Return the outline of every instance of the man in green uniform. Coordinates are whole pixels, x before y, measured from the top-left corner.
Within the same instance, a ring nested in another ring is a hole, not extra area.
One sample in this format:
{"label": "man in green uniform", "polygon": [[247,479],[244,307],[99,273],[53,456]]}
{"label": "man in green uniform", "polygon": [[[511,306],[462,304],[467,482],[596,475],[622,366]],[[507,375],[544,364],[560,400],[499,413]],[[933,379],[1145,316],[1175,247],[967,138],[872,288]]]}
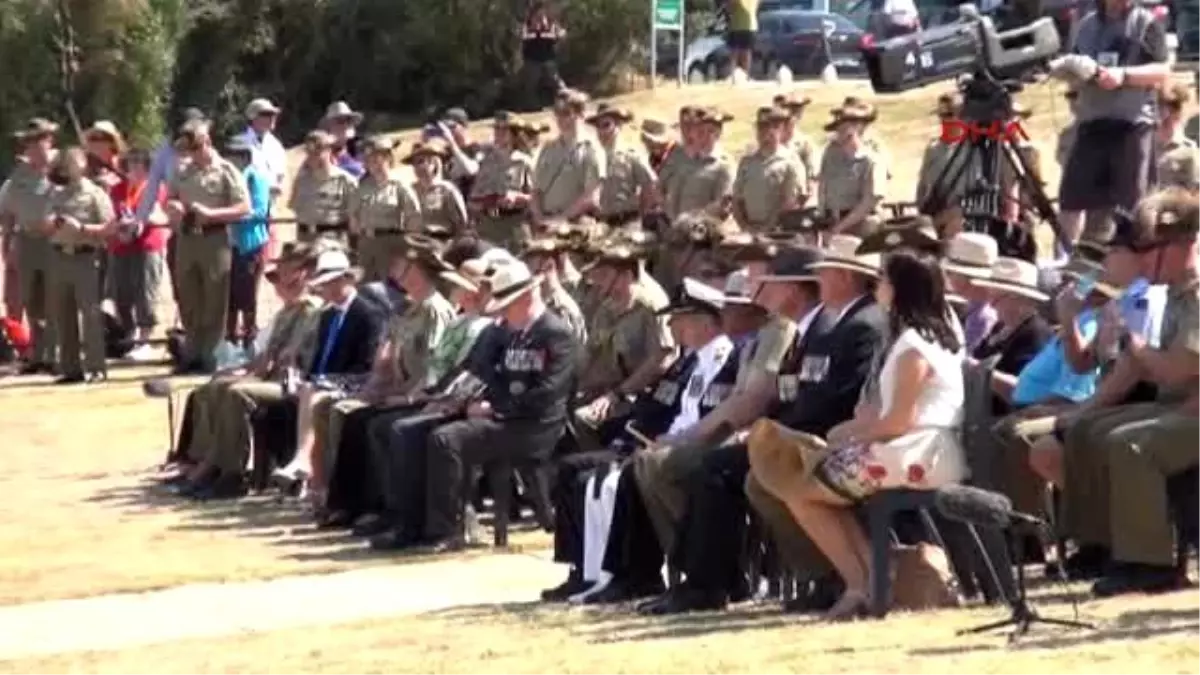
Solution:
{"label": "man in green uniform", "polygon": [[493,122],[493,143],[484,154],[469,195],[469,207],[474,217],[477,233],[487,241],[516,251],[525,236],[524,223],[534,184],[534,161],[530,155],[514,147],[514,135],[527,125],[510,112],[497,112]]}
{"label": "man in green uniform", "polygon": [[531,271],[542,276],[542,292],[547,308],[562,318],[581,345],[587,343],[588,331],[586,319],[577,302],[565,288],[562,279],[563,268],[569,262],[562,243],[558,239],[550,237],[529,239],[524,251],[524,259]]}
{"label": "man in green uniform", "polygon": [[457,186],[442,176],[443,169],[450,156],[448,148],[443,140],[433,139],[415,144],[403,161],[413,167],[415,181],[412,188],[421,210],[421,221],[426,227],[441,228],[453,237],[461,236],[467,230],[468,216],[465,201]]}
{"label": "man in green uniform", "polygon": [[403,247],[405,232],[419,232],[421,223],[420,208],[416,196],[406,182],[394,173],[395,142],[383,137],[371,137],[364,145],[364,159],[367,170],[352,197],[348,215],[351,233],[359,237],[358,256],[366,280],[382,280],[386,275],[389,262],[394,254]]}
{"label": "man in green uniform", "polygon": [[294,180],[287,207],[295,214],[298,238],[302,241],[310,242],[322,236],[334,238],[345,243],[349,227],[349,215],[353,197],[357,189],[357,179],[338,165],[334,155],[336,140],[330,133],[314,129],[305,138],[305,159]]}
{"label": "man in green uniform", "polygon": [[817,205],[826,220],[830,234],[851,234],[861,237],[866,235],[877,207],[882,198],[886,179],[882,162],[877,154],[869,149],[864,142],[864,132],[874,118],[874,111],[864,106],[844,106],[834,110],[832,120],[824,129],[836,135],[826,147],[821,159]]}
{"label": "man in green uniform", "polygon": [[787,111],[772,107],[764,107],[757,110],[755,122],[758,146],[756,151],[743,157],[739,163],[732,189],[732,212],[735,220],[742,229],[754,232],[763,232],[778,228],[780,214],[795,209],[802,203],[808,181],[792,152],[782,145],[782,130],[789,118]]}
{"label": "man in green uniform", "polygon": [[582,216],[594,213],[597,207],[601,188],[605,178],[603,150],[584,133],[584,114],[588,99],[585,94],[572,90],[562,90],[555,99],[554,114],[559,133],[556,138],[543,146],[537,158],[534,175],[533,196],[530,202],[530,217],[536,234],[553,218],[574,222]]}
{"label": "man in green uniform", "polygon": [[54,138],[59,125],[36,117],[14,136],[21,153],[11,174],[0,190],[0,233],[16,237],[15,250],[18,269],[19,294],[25,310],[31,332],[32,352],[30,360],[22,369],[22,374],[47,373],[54,372],[56,339],[48,297],[49,274],[53,249],[42,228],[42,223],[52,187],[48,177],[54,154]]}
{"label": "man in green uniform", "polygon": [[598,207],[598,219],[613,227],[631,225],[640,226],[640,219],[650,208],[654,199],[656,178],[645,156],[632,148],[621,146],[619,142],[621,129],[633,119],[632,113],[602,103],[586,121],[594,127],[604,153],[606,163]]}
{"label": "man in green uniform", "polygon": [[781,141],[783,145],[793,150],[802,166],[808,184],[802,186],[804,195],[811,195],[816,192],[818,172],[817,159],[818,148],[812,137],[796,128],[803,116],[804,111],[811,102],[811,97],[780,94],[773,97],[773,105],[786,111],[789,116],[783,127]]}
{"label": "man in green uniform", "polygon": [[175,232],[177,252],[176,268],[179,312],[185,333],[187,355],[177,369],[181,372],[210,372],[215,368],[214,351],[224,336],[231,269],[231,252],[227,226],[251,214],[247,185],[240,170],[233,164],[221,157],[213,146],[208,125],[201,121],[188,121],[180,130],[177,147],[189,159],[170,179],[166,209],[170,223]]}

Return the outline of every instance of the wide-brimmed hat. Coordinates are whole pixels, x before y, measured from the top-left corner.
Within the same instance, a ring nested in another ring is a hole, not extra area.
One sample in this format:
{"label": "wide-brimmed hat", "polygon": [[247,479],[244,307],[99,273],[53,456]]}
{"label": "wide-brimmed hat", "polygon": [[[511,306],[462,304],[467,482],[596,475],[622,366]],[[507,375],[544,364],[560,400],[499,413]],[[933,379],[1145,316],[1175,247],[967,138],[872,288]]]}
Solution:
{"label": "wide-brimmed hat", "polygon": [[818,266],[824,259],[824,251],[807,245],[782,251],[771,263],[768,273],[759,278],[759,283],[776,282],[788,283],[805,282],[816,282]]}
{"label": "wide-brimmed hat", "polygon": [[522,118],[514,118],[509,121],[508,128],[514,132],[535,136],[550,132],[550,125],[543,123],[535,122],[531,120]]}
{"label": "wide-brimmed hat", "polygon": [[634,115],[630,112],[621,108],[612,105],[606,102],[602,102],[597,107],[595,111],[589,116],[585,120],[588,124],[595,125],[604,119],[609,119],[619,124],[628,123],[634,119]]}
{"label": "wide-brimmed hat", "polygon": [[661,120],[649,118],[642,119],[640,127],[640,134],[643,140],[659,145],[669,142],[669,128],[667,124]]}
{"label": "wide-brimmed hat", "polygon": [[304,142],[306,146],[311,145],[316,145],[322,148],[332,148],[336,144],[336,140],[334,136],[328,132],[321,129],[315,129],[310,131],[305,135]]}
{"label": "wide-brimmed hat", "polygon": [[726,278],[723,301],[725,306],[743,306],[764,309],[754,304],[753,293],[754,289],[751,284],[749,271],[745,269],[739,269],[729,274]]}
{"label": "wide-brimmed hat", "polygon": [[[1103,274],[1105,267],[1105,262],[1110,246],[1103,243],[1090,240],[1081,240],[1075,244],[1070,256],[1059,270],[1061,274],[1069,278],[1078,279],[1084,277],[1097,277]],[[1123,242],[1117,241],[1116,246],[1123,249]]]}
{"label": "wide-brimmed hat", "polygon": [[988,277],[999,256],[997,243],[994,238],[987,234],[975,232],[960,232],[951,239],[946,247],[945,257],[940,264],[945,271],[976,279]]}
{"label": "wide-brimmed hat", "polygon": [[59,129],[59,125],[46,119],[36,117],[30,119],[22,129],[14,133],[14,138],[19,141],[26,141],[53,135],[57,133]]}
{"label": "wide-brimmed hat", "polygon": [[862,240],[856,236],[841,234],[833,234],[823,250],[824,258],[813,265],[813,269],[841,269],[870,276],[879,276],[882,256],[878,253],[858,254],[857,252]]}
{"label": "wide-brimmed hat", "polygon": [[694,114],[694,122],[702,124],[710,124],[718,126],[722,126],[727,123],[734,121],[735,117],[733,115],[711,106],[698,109]]}
{"label": "wide-brimmed hat", "polygon": [[996,290],[1039,301],[1045,301],[1049,299],[1049,295],[1041,290],[1039,269],[1036,265],[1022,259],[1002,257],[998,259],[992,267],[990,277],[974,279],[972,283],[977,286]]}
{"label": "wide-brimmed hat", "polygon": [[755,124],[758,126],[781,124],[791,119],[791,114],[785,109],[775,106],[764,106],[757,109],[755,116]]}
{"label": "wide-brimmed hat", "polygon": [[870,124],[876,119],[877,114],[873,106],[861,104],[845,105],[835,108],[831,112],[831,121],[824,126],[825,131],[832,132],[844,123],[855,122]]}
{"label": "wide-brimmed hat", "polygon": [[888,253],[904,249],[909,249],[941,257],[944,248],[930,219],[926,216],[917,216],[890,221],[881,228],[864,237],[857,250],[858,255],[877,253]]}
{"label": "wide-brimmed hat", "polygon": [[317,257],[313,274],[309,282],[309,286],[319,286],[341,278],[356,280],[361,277],[361,269],[352,265],[347,253],[342,248],[334,248],[321,251]]}
{"label": "wide-brimmed hat", "polygon": [[284,243],[281,248],[278,256],[268,261],[264,275],[268,281],[274,282],[278,275],[278,270],[280,266],[292,264],[305,264],[313,261],[314,253],[312,247],[305,243],[292,241]]}
{"label": "wide-brimmed hat", "polygon": [[488,280],[488,274],[489,267],[488,263],[480,259],[472,259],[463,262],[457,270],[440,272],[438,277],[452,284],[470,292],[478,292],[483,284]]}
{"label": "wide-brimmed hat", "polygon": [[538,287],[542,282],[542,276],[533,274],[525,263],[517,260],[506,264],[495,266],[489,280],[492,298],[484,309],[485,313],[493,313],[501,310],[523,295]]}
{"label": "wide-brimmed hat", "polygon": [[118,154],[123,154],[123,150],[125,146],[124,138],[117,127],[112,121],[106,120],[97,120],[83,133],[84,140],[89,140],[95,137],[99,137],[110,141],[117,146]]}
{"label": "wide-brimmed hat", "polygon": [[428,276],[435,278],[446,272],[454,272],[455,268],[447,263],[441,258],[440,249],[428,248],[406,248],[404,255],[406,264],[418,267],[425,271]]}
{"label": "wide-brimmed hat", "polygon": [[249,103],[245,110],[246,119],[253,120],[263,115],[278,115],[283,111],[268,99],[264,98],[256,98]]}
{"label": "wide-brimmed hat", "polygon": [[382,135],[374,135],[364,139],[360,147],[363,155],[376,154],[384,154],[391,155],[399,145],[399,141]]}
{"label": "wide-brimmed hat", "polygon": [[725,294],[721,291],[692,277],[685,277],[678,289],[676,297],[664,308],[658,311],[658,315],[704,314],[719,316],[725,302]]}
{"label": "wide-brimmed hat", "polygon": [[354,127],[360,125],[364,118],[363,114],[352,109],[349,104],[344,101],[337,101],[332,103],[328,106],[324,115],[320,121],[320,125],[323,126],[334,120],[349,120]]}
{"label": "wide-brimmed hat", "polygon": [[432,156],[438,157],[444,159],[448,154],[448,149],[444,142],[434,139],[426,141],[414,143],[409,152],[402,161],[406,164],[414,164],[423,157]]}
{"label": "wide-brimmed hat", "polygon": [[773,105],[782,109],[788,112],[791,117],[803,111],[813,101],[810,97],[802,95],[798,96],[794,94],[777,94],[772,100]]}

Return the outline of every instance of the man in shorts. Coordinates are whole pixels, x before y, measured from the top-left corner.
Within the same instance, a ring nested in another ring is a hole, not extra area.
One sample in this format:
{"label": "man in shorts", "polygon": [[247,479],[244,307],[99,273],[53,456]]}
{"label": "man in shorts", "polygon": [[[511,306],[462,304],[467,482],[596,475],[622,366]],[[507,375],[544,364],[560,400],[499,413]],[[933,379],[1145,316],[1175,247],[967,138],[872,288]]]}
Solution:
{"label": "man in shorts", "polygon": [[734,69],[749,75],[753,47],[758,26],[757,15],[759,0],[729,0],[729,19],[725,40],[730,51]]}

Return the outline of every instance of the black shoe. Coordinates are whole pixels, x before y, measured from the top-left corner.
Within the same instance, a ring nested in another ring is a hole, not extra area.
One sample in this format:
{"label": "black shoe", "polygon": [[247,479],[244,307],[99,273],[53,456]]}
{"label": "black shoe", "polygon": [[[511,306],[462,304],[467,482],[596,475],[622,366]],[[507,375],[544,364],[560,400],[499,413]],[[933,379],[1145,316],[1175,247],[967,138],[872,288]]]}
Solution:
{"label": "black shoe", "polygon": [[673,595],[680,592],[680,587],[675,587],[667,589],[664,593],[657,596],[638,603],[634,607],[634,611],[640,614],[650,614],[654,613],[654,607],[661,604],[665,604],[670,602]]}
{"label": "black shoe", "polygon": [[462,551],[468,547],[468,542],[462,535],[452,535],[447,537],[440,539],[421,547],[425,553],[432,555],[437,555]]}
{"label": "black shoe", "polygon": [[108,376],[107,372],[101,371],[97,371],[89,374],[88,373],[87,380],[88,383],[100,383],[108,381]]}
{"label": "black shoe", "polygon": [[665,589],[661,582],[655,583],[634,584],[618,579],[613,579],[601,590],[583,599],[583,605],[619,604],[662,595]]}
{"label": "black shoe", "polygon": [[379,551],[395,551],[409,548],[417,544],[416,538],[399,529],[390,529],[377,534],[370,538],[369,545],[372,550]]}
{"label": "black shoe", "polygon": [[157,482],[161,485],[166,486],[179,485],[188,482],[188,477],[189,473],[186,471],[183,471],[161,479]]}
{"label": "black shoe", "polygon": [[66,385],[84,383],[86,379],[85,375],[81,372],[76,373],[65,374],[55,379],[54,384],[59,385]]}
{"label": "black shoe", "polygon": [[1065,563],[1065,568],[1068,578],[1073,581],[1095,579],[1099,578],[1106,573],[1111,562],[1111,551],[1106,547],[1095,545],[1084,545],[1074,554],[1068,557]]}
{"label": "black shoe", "polygon": [[40,362],[31,362],[22,366],[18,371],[19,375],[53,374],[53,367],[52,365]]}
{"label": "black shoe", "polygon": [[393,529],[390,522],[385,518],[377,514],[366,514],[355,521],[352,531],[353,535],[359,537],[373,537],[377,535],[383,534]]}
{"label": "black shoe", "polygon": [[334,510],[320,514],[317,519],[317,528],[322,530],[341,529],[347,529],[353,527],[355,520],[355,515],[343,510]]}
{"label": "black shoe", "polygon": [[189,496],[198,501],[237,499],[245,496],[248,492],[246,483],[242,476],[226,474],[218,477],[206,485],[193,490]]}
{"label": "black shoe", "polygon": [[577,571],[573,570],[562,584],[552,588],[541,591],[541,600],[544,602],[565,602],[572,596],[583,592],[591,588],[595,583],[584,581],[581,574]]}
{"label": "black shoe", "polygon": [[723,610],[727,605],[727,598],[724,592],[708,589],[700,589],[683,584],[672,593],[665,594],[663,601],[649,605],[638,612],[643,615],[658,616],[699,611]]}
{"label": "black shoe", "polygon": [[1128,594],[1149,594],[1167,592],[1177,590],[1186,586],[1186,580],[1181,577],[1177,568],[1173,566],[1158,566],[1142,564],[1124,563],[1115,566],[1111,573],[1096,581],[1092,589],[1094,596],[1102,598]]}

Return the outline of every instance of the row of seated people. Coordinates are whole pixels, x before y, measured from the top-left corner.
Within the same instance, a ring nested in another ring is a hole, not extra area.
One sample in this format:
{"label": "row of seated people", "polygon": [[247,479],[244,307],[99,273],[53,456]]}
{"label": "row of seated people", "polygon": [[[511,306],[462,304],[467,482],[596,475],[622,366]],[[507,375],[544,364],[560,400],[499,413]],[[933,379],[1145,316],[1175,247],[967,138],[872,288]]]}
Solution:
{"label": "row of seated people", "polygon": [[[494,462],[548,461],[574,416],[581,451],[558,460],[554,492],[556,559],[572,566],[567,582],[544,596],[588,603],[650,598],[643,611],[661,613],[722,606],[749,593],[741,545],[751,513],[764,523],[788,567],[805,582],[797,607],[829,609],[831,619],[859,615],[867,603],[867,543],[851,508],[873,493],[896,488],[931,489],[969,477],[959,430],[964,416],[962,364],[978,359],[996,362],[990,411],[1007,459],[1001,485],[1023,509],[1040,511],[1025,498],[1050,482],[1063,490],[1062,525],[1080,548],[1066,565],[1077,577],[1106,573],[1097,593],[1175,588],[1180,577],[1169,561],[1173,548],[1162,480],[1196,461],[1174,442],[1195,425],[1196,345],[1195,198],[1173,193],[1149,199],[1104,252],[1080,251],[1062,276],[1072,279],[1054,301],[1061,326],[1055,334],[1042,316],[1044,274],[1024,261],[997,257],[994,240],[966,232],[943,244],[920,228],[886,230],[867,242],[835,235],[823,250],[804,246],[748,247],[729,279],[688,280],[668,306],[653,302],[638,255],[616,246],[594,260],[575,295],[564,288],[553,248],[530,247],[526,265],[500,249],[459,252],[412,247],[393,262],[391,277],[409,296],[403,312],[390,318],[355,292],[354,272],[342,252],[284,257],[270,275],[286,305],[274,322],[268,347],[246,373],[222,374],[191,394],[178,454],[188,465],[171,482],[173,491],[200,497],[239,493],[264,410],[292,405],[289,429],[297,459],[284,475],[307,480],[323,527],[350,527],[384,550],[419,545],[457,549],[475,536],[468,491],[475,470]],[[791,445],[763,442],[772,426],[802,432]],[[1137,383],[1155,385],[1151,406],[1125,405],[1147,395]],[[672,588],[664,589],[663,560],[680,572]],[[1154,499],[1128,499],[1133,489],[1156,490]],[[316,289],[325,309],[305,295]]]}

